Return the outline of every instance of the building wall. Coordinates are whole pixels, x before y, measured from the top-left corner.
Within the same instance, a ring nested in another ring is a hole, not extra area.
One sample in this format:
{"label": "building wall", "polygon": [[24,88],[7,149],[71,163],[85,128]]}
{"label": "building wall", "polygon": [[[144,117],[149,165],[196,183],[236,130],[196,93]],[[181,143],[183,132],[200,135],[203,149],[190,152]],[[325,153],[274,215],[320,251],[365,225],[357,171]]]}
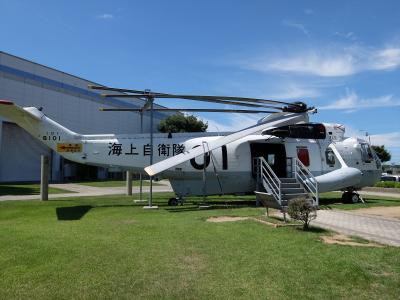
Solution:
{"label": "building wall", "polygon": [[[150,119],[148,114],[143,116],[143,128],[141,128],[140,114],[133,112],[99,112],[100,107],[134,108],[143,106],[143,101],[139,100],[133,101],[114,98],[101,98],[98,91],[88,90],[87,85],[93,82],[4,53],[0,51],[0,99],[10,100],[21,106],[29,106],[42,107],[45,114],[59,123],[76,132],[87,134],[116,133],[133,133],[148,132],[150,127]],[[13,127],[7,123],[3,124],[0,134],[0,181],[30,181],[39,180],[40,174],[37,168],[40,163],[40,150],[35,140],[18,127]],[[62,170],[60,170],[60,158],[57,153],[52,153],[53,164],[52,175],[54,180],[62,180]],[[156,112],[154,120],[155,129],[159,121],[169,115]],[[13,162],[18,162],[19,167],[11,172],[13,166],[17,167]],[[19,149],[21,146],[24,150]]]}

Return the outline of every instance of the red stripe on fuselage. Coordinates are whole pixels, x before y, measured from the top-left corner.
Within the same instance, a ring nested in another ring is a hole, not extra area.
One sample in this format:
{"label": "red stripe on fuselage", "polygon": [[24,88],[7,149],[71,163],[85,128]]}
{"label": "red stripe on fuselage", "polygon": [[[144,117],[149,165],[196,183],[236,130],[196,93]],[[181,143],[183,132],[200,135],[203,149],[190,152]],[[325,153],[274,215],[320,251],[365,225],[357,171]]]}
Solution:
{"label": "red stripe on fuselage", "polygon": [[10,101],[4,100],[0,100],[0,104],[7,105],[13,105],[14,103]]}

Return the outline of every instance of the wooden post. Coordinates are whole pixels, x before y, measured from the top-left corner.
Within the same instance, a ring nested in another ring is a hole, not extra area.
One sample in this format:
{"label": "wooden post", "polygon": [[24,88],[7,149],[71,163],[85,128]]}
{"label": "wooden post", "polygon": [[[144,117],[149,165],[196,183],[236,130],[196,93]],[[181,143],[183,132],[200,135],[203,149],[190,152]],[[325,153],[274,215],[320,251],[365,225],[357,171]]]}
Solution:
{"label": "wooden post", "polygon": [[45,201],[49,200],[48,199],[48,195],[49,177],[49,157],[45,155],[41,155],[41,172],[40,191],[40,200]]}
{"label": "wooden post", "polygon": [[132,172],[130,171],[126,171],[126,194],[127,196],[131,196],[132,194]]}

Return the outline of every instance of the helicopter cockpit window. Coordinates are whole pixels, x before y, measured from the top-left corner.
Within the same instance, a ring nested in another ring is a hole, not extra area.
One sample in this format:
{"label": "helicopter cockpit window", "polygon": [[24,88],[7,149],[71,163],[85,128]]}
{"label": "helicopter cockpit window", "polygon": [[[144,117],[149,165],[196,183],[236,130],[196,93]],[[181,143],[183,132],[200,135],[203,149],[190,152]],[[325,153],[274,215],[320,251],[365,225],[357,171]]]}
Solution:
{"label": "helicopter cockpit window", "polygon": [[334,167],[335,163],[335,156],[333,150],[329,148],[327,148],[325,152],[326,160],[327,165],[331,167]]}
{"label": "helicopter cockpit window", "polygon": [[373,156],[376,163],[378,169],[381,169],[382,165],[381,161],[374,150],[375,149],[371,149],[372,153]]}
{"label": "helicopter cockpit window", "polygon": [[363,143],[362,145],[361,143],[361,153],[362,161],[368,163],[372,162],[373,158],[373,155],[370,147],[367,143]]}

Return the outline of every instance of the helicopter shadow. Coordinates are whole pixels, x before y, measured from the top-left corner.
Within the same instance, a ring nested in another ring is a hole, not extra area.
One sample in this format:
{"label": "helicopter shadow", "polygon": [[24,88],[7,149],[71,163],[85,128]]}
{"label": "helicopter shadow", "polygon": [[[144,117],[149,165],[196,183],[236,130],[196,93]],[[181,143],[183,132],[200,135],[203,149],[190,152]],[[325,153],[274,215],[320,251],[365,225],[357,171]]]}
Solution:
{"label": "helicopter shadow", "polygon": [[127,207],[134,207],[132,206],[134,205],[131,204],[127,205],[102,205],[98,206],[86,205],[73,206],[63,207],[58,207],[56,208],[56,212],[57,220],[62,221],[72,221],[81,220],[89,211],[93,209],[104,208]]}

